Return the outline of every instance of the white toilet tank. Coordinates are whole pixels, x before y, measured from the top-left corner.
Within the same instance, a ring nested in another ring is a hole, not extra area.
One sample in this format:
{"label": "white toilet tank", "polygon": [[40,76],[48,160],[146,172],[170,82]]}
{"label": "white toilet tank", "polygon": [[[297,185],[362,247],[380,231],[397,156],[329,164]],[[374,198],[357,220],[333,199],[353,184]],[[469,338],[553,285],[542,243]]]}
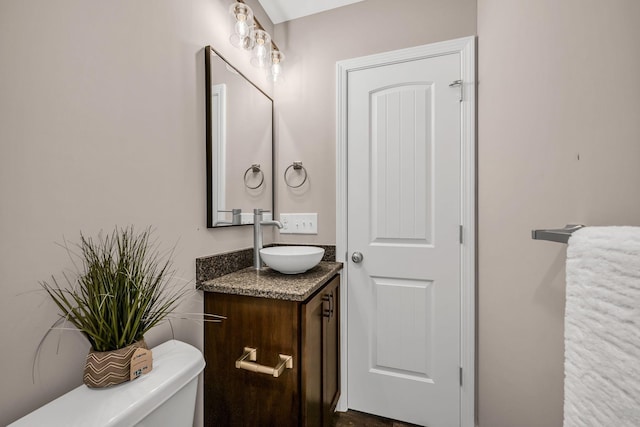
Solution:
{"label": "white toilet tank", "polygon": [[102,389],[91,389],[83,385],[47,404],[13,423],[8,427],[33,427],[37,426],[66,427],[108,427],[140,426],[155,427],[163,426],[172,427],[189,427],[193,425],[197,387],[197,380],[205,365],[201,352],[191,345],[172,339],[152,349],[153,359],[153,370],[133,381]]}

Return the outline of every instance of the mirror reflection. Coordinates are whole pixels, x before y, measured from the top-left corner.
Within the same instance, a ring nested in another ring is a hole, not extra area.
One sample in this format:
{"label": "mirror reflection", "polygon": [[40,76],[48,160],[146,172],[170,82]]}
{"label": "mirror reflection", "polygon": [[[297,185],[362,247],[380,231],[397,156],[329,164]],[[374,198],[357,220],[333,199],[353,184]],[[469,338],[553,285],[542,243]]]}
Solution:
{"label": "mirror reflection", "polygon": [[[205,49],[206,103],[207,195],[207,224],[209,228],[216,227],[249,224],[253,223],[253,209],[258,207],[273,212],[273,100],[239,72],[212,48],[208,45]],[[270,219],[271,213],[264,213],[265,219]]]}

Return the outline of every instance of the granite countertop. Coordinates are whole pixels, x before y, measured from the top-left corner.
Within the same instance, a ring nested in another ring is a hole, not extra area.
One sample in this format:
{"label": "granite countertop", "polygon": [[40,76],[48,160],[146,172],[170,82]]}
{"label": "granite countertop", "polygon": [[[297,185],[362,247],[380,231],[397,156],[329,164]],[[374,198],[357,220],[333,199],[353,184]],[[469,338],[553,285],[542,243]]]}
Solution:
{"label": "granite countertop", "polygon": [[304,301],[342,269],[343,264],[339,262],[327,262],[323,261],[313,268],[302,274],[290,275],[283,274],[266,267],[256,271],[253,267],[247,268],[216,278],[202,282],[197,288],[206,292],[224,293],[293,301]]}

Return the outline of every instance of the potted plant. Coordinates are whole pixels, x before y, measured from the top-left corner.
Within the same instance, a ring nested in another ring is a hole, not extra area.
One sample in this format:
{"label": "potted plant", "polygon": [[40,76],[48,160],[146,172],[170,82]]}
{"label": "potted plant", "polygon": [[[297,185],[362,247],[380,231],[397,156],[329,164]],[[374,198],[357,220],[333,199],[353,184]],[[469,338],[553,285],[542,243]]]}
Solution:
{"label": "potted plant", "polygon": [[155,245],[150,243],[150,227],[137,235],[132,227],[115,229],[111,234],[93,239],[80,234],[79,253],[75,254],[82,260],[82,267],[77,266],[77,276],[72,279],[65,274],[63,285],[52,276],[51,283],[41,282],[42,287],[46,290],[61,311],[59,322],[70,322],[87,338],[92,346],[86,360],[83,380],[86,385],[93,388],[110,386],[130,380],[130,360],[136,348],[147,348],[143,335],[150,329],[164,320],[176,307],[187,290],[169,285],[172,278],[170,257],[161,257]]}

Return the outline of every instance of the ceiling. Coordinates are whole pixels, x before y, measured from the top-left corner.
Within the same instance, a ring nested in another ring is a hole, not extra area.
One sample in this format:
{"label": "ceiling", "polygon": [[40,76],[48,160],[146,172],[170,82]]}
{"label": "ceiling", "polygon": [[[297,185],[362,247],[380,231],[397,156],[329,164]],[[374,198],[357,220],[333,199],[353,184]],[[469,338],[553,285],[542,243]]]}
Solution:
{"label": "ceiling", "polygon": [[258,0],[273,23],[276,24],[305,16],[340,7],[359,2],[364,0],[324,0],[320,1],[316,0]]}

